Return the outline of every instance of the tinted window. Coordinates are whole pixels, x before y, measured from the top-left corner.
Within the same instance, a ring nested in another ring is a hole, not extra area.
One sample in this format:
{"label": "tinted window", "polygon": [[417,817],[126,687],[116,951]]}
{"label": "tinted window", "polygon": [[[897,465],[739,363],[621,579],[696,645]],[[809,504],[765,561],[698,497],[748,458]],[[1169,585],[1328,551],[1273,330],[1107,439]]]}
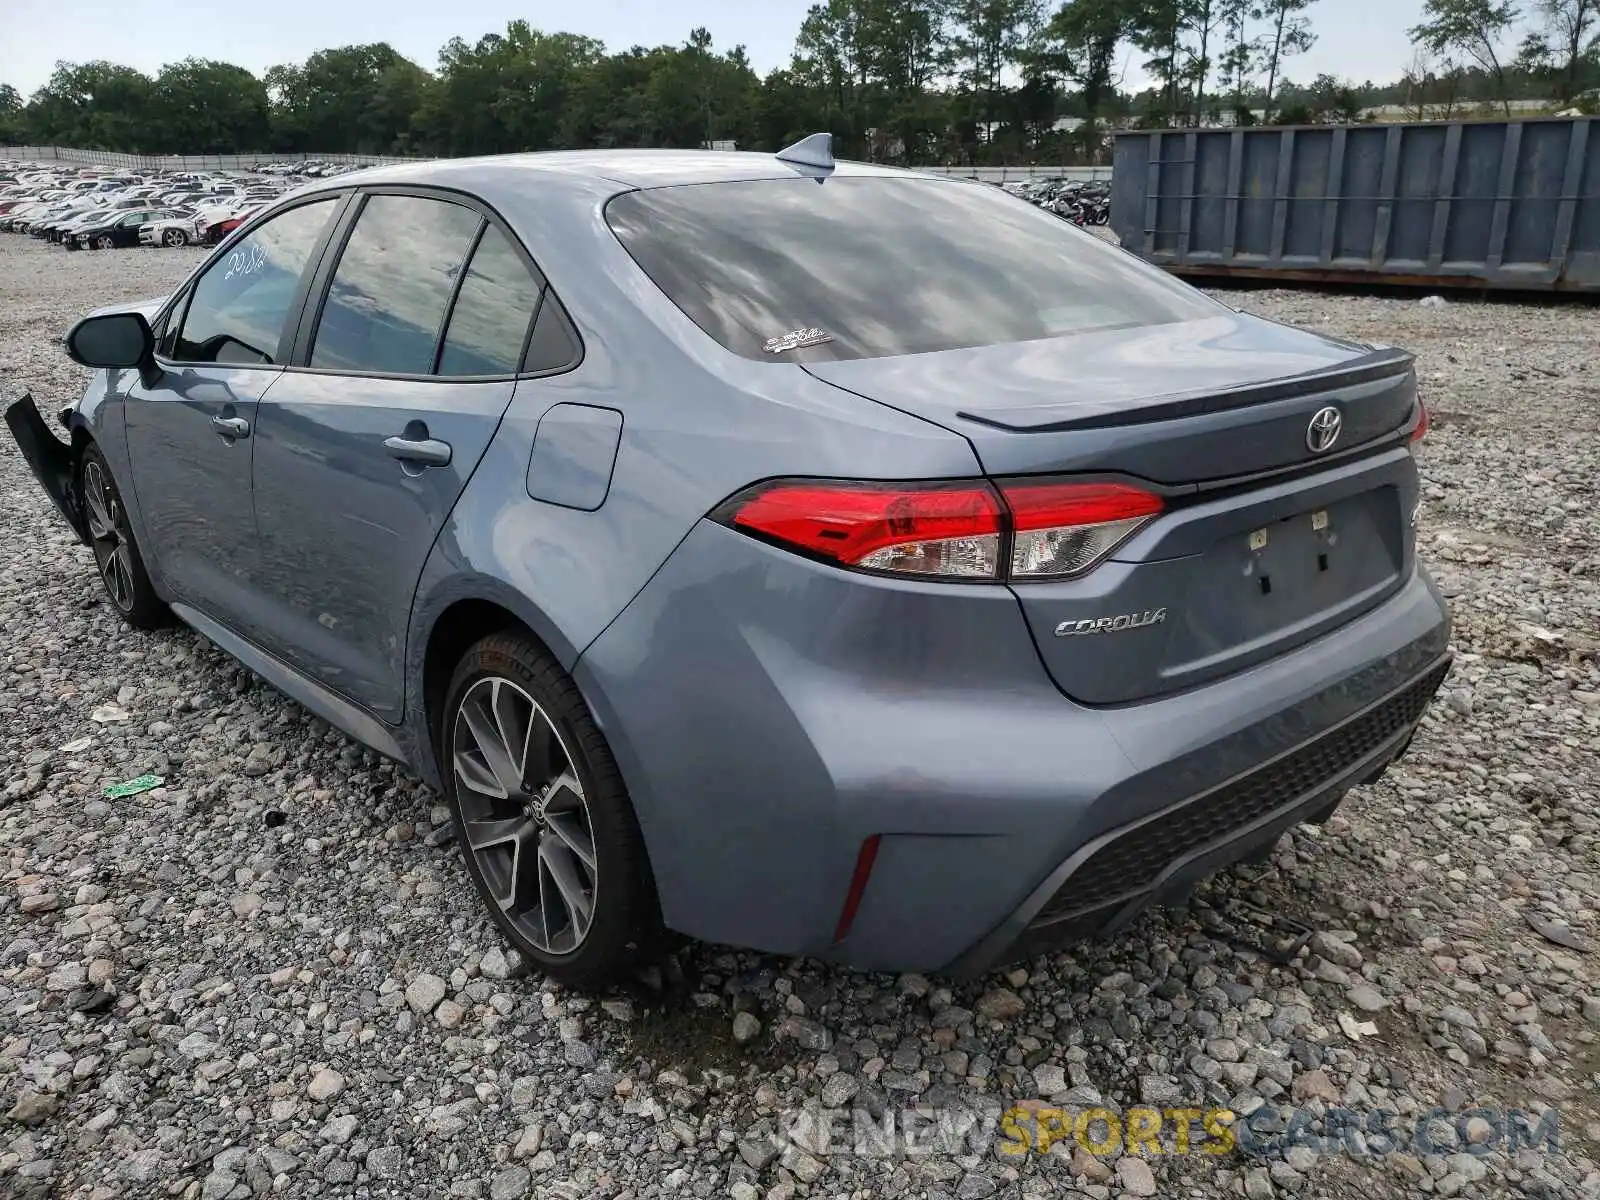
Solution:
{"label": "tinted window", "polygon": [[181,329],[170,352],[179,361],[260,364],[275,362],[281,335],[310,255],[339,202],[335,197],[290,209],[254,230],[208,268],[196,285]]}
{"label": "tinted window", "polygon": [[580,348],[576,335],[554,294],[547,290],[540,306],[522,369],[528,372],[553,371],[569,367],[577,360]]}
{"label": "tinted window", "polygon": [[452,310],[438,369],[439,375],[452,376],[507,374],[518,371],[528,328],[538,303],[540,287],[504,233],[491,226],[484,232]]}
{"label": "tinted window", "polygon": [[[626,248],[655,283],[706,332],[730,349],[753,358],[782,361],[876,357],[1036,339],[1099,329],[1157,324],[1201,317],[1217,310],[1211,301],[1129,256],[1071,228],[1065,221],[990,187],[913,178],[845,177],[825,180],[793,179],[695,185],[634,192],[617,197],[607,207],[608,221]],[[771,338],[799,341],[809,331],[822,330],[832,340],[775,353],[764,349]]]}
{"label": "tinted window", "polygon": [[368,199],[337,266],[313,344],[310,366],[375,373],[432,374],[444,314],[481,219],[463,206],[418,197],[379,195]]}

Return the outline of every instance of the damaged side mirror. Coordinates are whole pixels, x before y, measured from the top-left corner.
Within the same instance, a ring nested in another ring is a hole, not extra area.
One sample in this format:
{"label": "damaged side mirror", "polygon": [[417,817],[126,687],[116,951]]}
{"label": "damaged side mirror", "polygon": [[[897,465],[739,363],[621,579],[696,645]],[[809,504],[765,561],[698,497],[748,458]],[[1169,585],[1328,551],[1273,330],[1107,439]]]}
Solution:
{"label": "damaged side mirror", "polygon": [[65,345],[68,356],[78,363],[87,367],[116,370],[137,368],[148,385],[159,373],[154,360],[154,337],[147,319],[137,311],[91,316],[80,320],[66,336]]}

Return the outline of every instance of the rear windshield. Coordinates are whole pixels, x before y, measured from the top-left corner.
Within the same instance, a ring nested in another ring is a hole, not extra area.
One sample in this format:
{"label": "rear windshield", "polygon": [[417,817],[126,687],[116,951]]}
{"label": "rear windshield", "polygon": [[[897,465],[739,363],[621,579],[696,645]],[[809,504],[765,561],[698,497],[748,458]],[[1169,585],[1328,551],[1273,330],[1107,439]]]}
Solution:
{"label": "rear windshield", "polygon": [[1020,341],[1197,319],[1218,311],[1204,295],[1069,226],[1064,220],[988,186],[927,179],[855,176],[687,185],[624,193],[605,209],[612,229],[642,269],[703,330],[733,352],[770,362],[871,358]]}

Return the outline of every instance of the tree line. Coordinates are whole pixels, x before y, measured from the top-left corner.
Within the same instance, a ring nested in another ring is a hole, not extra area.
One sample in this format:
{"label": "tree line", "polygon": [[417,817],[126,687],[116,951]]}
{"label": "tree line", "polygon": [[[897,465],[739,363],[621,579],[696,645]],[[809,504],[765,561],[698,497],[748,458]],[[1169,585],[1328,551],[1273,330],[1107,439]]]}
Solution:
{"label": "tree line", "polygon": [[[1404,78],[1386,84],[1346,82],[1324,75],[1302,86],[1287,81],[1296,58],[1315,45],[1314,0],[1068,0],[1051,9],[1041,0],[822,0],[803,18],[790,64],[759,76],[740,47],[719,51],[707,29],[695,29],[683,44],[611,52],[591,37],[540,31],[521,19],[472,42],[452,38],[430,72],[382,42],[320,50],[301,63],[275,66],[258,76],[234,64],[192,58],[165,66],[154,76],[111,62],[63,63],[31,97],[0,83],[0,144],[55,144],[143,153],[466,154],[581,147],[735,145],[772,151],[816,129],[832,130],[843,154],[899,163],[1096,160],[1107,124],[1164,127],[1217,123],[1353,121],[1370,105],[1403,104],[1418,111],[1529,98],[1590,107],[1600,78],[1600,0],[1426,0],[1422,22],[1408,32],[1418,52]],[[1150,83],[1139,93],[1126,91],[1124,77],[1136,66]]]}

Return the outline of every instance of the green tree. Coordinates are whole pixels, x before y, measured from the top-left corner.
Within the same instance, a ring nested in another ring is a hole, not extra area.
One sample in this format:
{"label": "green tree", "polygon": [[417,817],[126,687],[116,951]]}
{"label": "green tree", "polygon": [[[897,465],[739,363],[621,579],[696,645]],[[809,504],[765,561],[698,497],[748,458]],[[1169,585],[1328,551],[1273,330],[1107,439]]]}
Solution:
{"label": "green tree", "polygon": [[390,153],[408,141],[415,116],[426,92],[426,73],[383,42],[317,51],[302,65],[273,66],[264,76],[271,103],[276,149],[312,153]]}
{"label": "green tree", "polygon": [[416,119],[425,146],[438,153],[477,154],[579,147],[595,124],[593,113],[583,102],[594,102],[594,91],[585,84],[604,56],[602,44],[593,39],[565,33],[547,34],[533,29],[526,21],[511,21],[504,35],[490,33],[471,46],[456,37],[441,52],[438,76],[424,94]]}
{"label": "green tree", "polygon": [[270,107],[265,85],[247,70],[231,64],[207,60],[189,59],[164,67],[152,83],[150,116],[162,146],[168,153],[193,154],[225,153],[268,148],[270,135]]}
{"label": "green tree", "polygon": [[1067,0],[1044,26],[1034,48],[1035,59],[1042,69],[1078,86],[1085,123],[1081,141],[1092,156],[1099,148],[1098,124],[1106,104],[1115,90],[1113,77],[1119,48],[1134,30],[1138,13],[1137,0]]}
{"label": "green tree", "polygon": [[1519,67],[1533,77],[1547,81],[1557,102],[1563,106],[1571,104],[1580,93],[1593,86],[1600,75],[1600,0],[1535,0],[1533,14],[1538,23],[1525,39],[1519,59]]}
{"label": "green tree", "polygon": [[152,117],[152,80],[135,69],[102,61],[80,64],[58,63],[49,81],[34,94],[26,110],[28,123],[34,135],[45,143],[86,148],[144,152],[158,151],[161,136]]}
{"label": "green tree", "polygon": [[1413,41],[1435,54],[1443,56],[1458,52],[1484,70],[1494,81],[1496,96],[1509,118],[1510,107],[1500,46],[1521,15],[1516,0],[1425,0],[1423,11],[1424,20],[1408,31]]}
{"label": "green tree", "polygon": [[1264,46],[1261,36],[1253,31],[1251,22],[1263,19],[1256,0],[1224,0],[1221,15],[1223,29],[1222,50],[1218,63],[1220,78],[1229,93],[1230,103],[1239,124],[1248,124],[1252,118],[1247,102],[1247,93],[1263,59]]}
{"label": "green tree", "polygon": [[0,84],[0,144],[21,144],[27,140],[25,106],[22,97],[16,88],[8,84]]}
{"label": "green tree", "polygon": [[969,114],[983,126],[985,141],[992,138],[999,111],[1003,70],[1017,62],[1041,16],[1040,0],[950,0],[951,50],[957,81],[969,100]]}
{"label": "green tree", "polygon": [[1145,69],[1157,82],[1159,99],[1145,117],[1145,124],[1164,125],[1175,123],[1184,105],[1185,58],[1187,53],[1185,38],[1192,14],[1194,0],[1142,0],[1131,36],[1133,43],[1148,56],[1144,64]]}
{"label": "green tree", "polygon": [[1310,50],[1315,43],[1316,37],[1304,13],[1315,0],[1266,0],[1258,14],[1270,24],[1270,32],[1265,44],[1264,51],[1267,80],[1265,87],[1264,108],[1267,119],[1271,121],[1276,88],[1285,59]]}

